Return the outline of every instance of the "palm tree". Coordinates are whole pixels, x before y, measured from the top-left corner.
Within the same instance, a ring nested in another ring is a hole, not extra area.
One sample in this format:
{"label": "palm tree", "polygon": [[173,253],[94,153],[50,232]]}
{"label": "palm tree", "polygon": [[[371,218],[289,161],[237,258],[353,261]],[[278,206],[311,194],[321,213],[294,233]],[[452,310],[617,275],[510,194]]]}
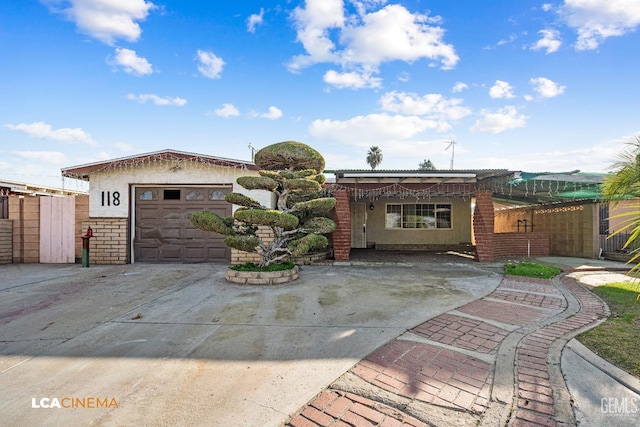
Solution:
{"label": "palm tree", "polygon": [[374,169],[382,162],[383,156],[381,151],[379,147],[377,146],[371,146],[367,154],[366,161],[371,167],[373,169]]}
{"label": "palm tree", "polygon": [[631,147],[619,155],[617,161],[613,164],[614,174],[606,179],[602,189],[603,194],[607,200],[619,200],[628,196],[635,197],[640,197],[640,136],[636,136],[634,140],[626,144]]}
{"label": "palm tree", "polygon": [[[618,202],[625,199],[640,199],[640,136],[636,136],[634,140],[626,144],[631,147],[619,155],[617,160],[613,165],[614,171],[612,175],[606,178],[601,190],[605,200],[610,201]],[[640,272],[640,203],[634,203],[631,210],[615,216],[624,219],[624,226],[615,233],[630,232],[630,235],[623,248],[633,248],[631,252],[632,256],[630,263],[636,263],[631,272]]]}

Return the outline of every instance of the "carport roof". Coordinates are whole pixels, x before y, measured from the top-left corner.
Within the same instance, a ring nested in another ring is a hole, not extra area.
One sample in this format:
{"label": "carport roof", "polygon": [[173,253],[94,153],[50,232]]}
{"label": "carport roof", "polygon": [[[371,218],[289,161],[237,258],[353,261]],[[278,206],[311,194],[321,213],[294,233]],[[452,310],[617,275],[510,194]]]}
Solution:
{"label": "carport roof", "polygon": [[[491,190],[495,200],[512,205],[531,205],[575,201],[600,201],[600,188],[607,175],[596,173],[582,173],[578,170],[563,172],[533,172],[513,171],[505,169],[482,169],[480,170],[434,170],[430,171],[408,170],[345,170],[327,171],[335,174],[337,187],[343,184],[349,186],[364,184],[370,185],[392,185],[391,192],[398,192],[398,186],[405,184],[423,184],[427,185],[440,184],[470,184],[481,190]],[[412,185],[411,189],[400,188],[401,191],[409,192],[413,196],[423,194]],[[468,193],[455,187],[451,187],[451,194],[462,191],[463,196]],[[427,192],[430,197],[434,192]]]}
{"label": "carport roof", "polygon": [[502,200],[512,204],[542,204],[573,201],[599,201],[601,197],[600,188],[607,174],[593,173],[582,173],[578,170],[557,173],[555,172],[536,173],[526,172],[517,172],[511,179],[501,178],[495,178],[483,183],[494,192],[494,199]]}
{"label": "carport roof", "polygon": [[351,184],[352,183],[364,184],[389,183],[408,183],[416,184],[425,183],[432,184],[436,183],[440,184],[447,183],[473,183],[497,176],[502,177],[506,176],[511,177],[515,173],[504,169],[497,170],[432,170],[428,171],[416,170],[340,170],[332,171],[335,175],[337,183]]}
{"label": "carport roof", "polygon": [[189,162],[252,170],[258,170],[257,166],[251,162],[201,154],[180,151],[169,149],[159,151],[139,154],[132,156],[118,158],[97,162],[64,168],[61,170],[63,176],[88,181],[91,174],[102,171],[129,168],[160,162],[175,162],[177,167],[181,163]]}

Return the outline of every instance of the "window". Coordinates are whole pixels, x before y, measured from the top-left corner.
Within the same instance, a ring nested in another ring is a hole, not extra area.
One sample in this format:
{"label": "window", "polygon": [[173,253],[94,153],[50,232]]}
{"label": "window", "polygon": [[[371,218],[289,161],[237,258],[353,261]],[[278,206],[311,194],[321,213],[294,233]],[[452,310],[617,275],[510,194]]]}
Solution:
{"label": "window", "polygon": [[386,209],[386,229],[451,229],[451,204],[387,204]]}
{"label": "window", "polygon": [[165,189],[164,192],[164,200],[180,200],[181,198],[181,194],[180,190],[175,190]]}

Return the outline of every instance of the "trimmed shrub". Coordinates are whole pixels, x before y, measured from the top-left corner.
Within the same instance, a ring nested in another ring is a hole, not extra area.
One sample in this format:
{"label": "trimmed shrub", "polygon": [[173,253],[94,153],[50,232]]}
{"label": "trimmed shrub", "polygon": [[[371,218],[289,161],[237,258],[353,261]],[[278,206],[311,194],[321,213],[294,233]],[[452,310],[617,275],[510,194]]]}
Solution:
{"label": "trimmed shrub", "polygon": [[322,211],[329,211],[335,208],[336,201],[335,198],[319,198],[311,200],[295,203],[292,210],[299,211],[319,210]]}
{"label": "trimmed shrub", "polygon": [[252,208],[264,208],[261,204],[254,199],[248,196],[238,193],[229,193],[225,195],[225,201],[234,204],[245,207]]}
{"label": "trimmed shrub", "polygon": [[234,231],[232,227],[228,225],[226,220],[218,215],[208,210],[193,212],[190,217],[191,223],[197,228],[205,231],[214,232],[225,235],[233,235]]}
{"label": "trimmed shrub", "polygon": [[318,249],[322,249],[328,245],[328,240],[325,236],[317,234],[309,234],[305,236],[294,242],[291,248],[291,254],[296,257],[301,256],[313,250]]}
{"label": "trimmed shrub", "polygon": [[335,230],[336,226],[335,222],[329,218],[323,217],[314,217],[305,222],[302,227],[306,231],[321,234],[327,234],[331,233]]}
{"label": "trimmed shrub", "polygon": [[284,182],[284,188],[291,191],[316,192],[320,191],[322,189],[319,183],[314,180],[312,180],[301,178],[296,178],[292,179],[289,179]]}
{"label": "trimmed shrub", "polygon": [[294,228],[298,225],[299,221],[298,217],[281,211],[275,210],[247,209],[238,209],[234,215],[236,220],[250,224],[265,225],[265,226],[282,228],[286,230],[290,230]]}
{"label": "trimmed shrub", "polygon": [[254,236],[242,235],[235,235],[233,236],[227,236],[224,240],[225,245],[232,248],[247,252],[256,252],[260,242],[258,238]]}
{"label": "trimmed shrub", "polygon": [[291,171],[298,171],[306,169],[312,169],[319,173],[324,172],[325,163],[324,159],[319,152],[305,144],[294,141],[286,141],[273,144],[262,149],[255,153],[254,160],[255,164],[262,169],[276,171],[286,170]]}
{"label": "trimmed shrub", "polygon": [[244,188],[250,190],[259,190],[274,191],[278,184],[275,180],[269,177],[262,176],[258,177],[252,176],[243,176],[245,177],[240,177],[235,181]]}
{"label": "trimmed shrub", "polygon": [[[236,183],[249,190],[264,190],[275,194],[277,202],[277,209],[267,209],[251,197],[238,193],[231,193],[225,196],[225,200],[239,206],[232,218],[222,218],[209,211],[193,214],[192,222],[197,228],[209,231],[215,231],[226,235],[225,244],[230,247],[247,252],[257,252],[261,258],[260,267],[265,267],[282,262],[292,255],[301,256],[309,251],[326,247],[329,240],[321,234],[331,233],[335,228],[335,222],[328,218],[336,203],[335,199],[319,197],[325,178],[322,174],[325,162],[320,153],[304,144],[293,141],[286,141],[263,148],[255,154],[255,163],[260,167],[259,176],[247,176],[238,178]],[[258,235],[258,226],[268,226],[272,232],[269,240],[263,242]]]}

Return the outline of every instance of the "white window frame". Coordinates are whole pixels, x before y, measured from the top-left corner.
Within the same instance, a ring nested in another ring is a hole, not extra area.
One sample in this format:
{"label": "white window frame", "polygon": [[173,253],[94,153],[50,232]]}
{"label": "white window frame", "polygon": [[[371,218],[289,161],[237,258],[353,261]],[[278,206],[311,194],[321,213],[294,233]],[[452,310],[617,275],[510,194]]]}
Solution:
{"label": "white window frame", "polygon": [[[452,230],[453,220],[452,203],[387,203],[385,206],[385,230]],[[427,225],[420,227],[405,227],[405,208],[412,205],[414,213],[416,211],[418,205],[430,205],[433,212],[434,226],[430,227]],[[449,209],[449,227],[439,227],[440,221],[438,221],[438,209]],[[396,212],[389,212],[389,206],[400,207],[399,212],[395,208]],[[389,214],[394,214],[399,215],[399,218],[390,219]],[[399,226],[390,226],[390,224],[399,224]]]}

